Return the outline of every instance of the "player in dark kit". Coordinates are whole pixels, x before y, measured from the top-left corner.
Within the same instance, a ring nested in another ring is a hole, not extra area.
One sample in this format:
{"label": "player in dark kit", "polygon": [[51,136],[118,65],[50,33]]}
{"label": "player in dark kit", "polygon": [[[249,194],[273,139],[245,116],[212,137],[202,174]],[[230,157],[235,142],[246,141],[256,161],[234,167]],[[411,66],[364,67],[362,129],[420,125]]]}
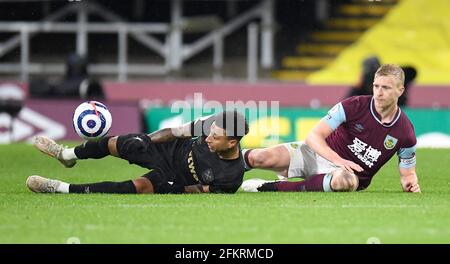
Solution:
{"label": "player in dark kit", "polygon": [[111,155],[127,160],[131,164],[135,164],[152,170],[138,179],[121,182],[104,182],[89,184],[71,184],[34,175],[27,178],[27,184],[28,188],[34,192],[51,193],[192,193],[233,193],[237,191],[243,181],[244,169],[244,163],[239,144],[241,138],[248,133],[248,126],[244,116],[235,111],[227,111],[211,116],[201,118],[176,128],[168,128],[159,130],[150,134],[133,134],[103,138],[97,142],[89,141],[74,148],[66,148],[45,137],[36,137],[34,144],[40,151],[57,159],[67,167],[73,167],[78,159],[98,159]]}
{"label": "player in dark kit", "polygon": [[247,166],[257,168],[270,169],[279,172],[279,178],[302,177],[305,181],[295,182],[282,181],[270,182],[258,179],[251,179],[244,182],[242,188],[246,191],[252,192],[263,191],[353,191],[366,189],[377,172],[394,154],[398,154],[399,162],[400,181],[404,191],[409,192],[421,192],[415,169],[416,163],[415,151],[416,139],[413,126],[407,117],[397,105],[398,99],[404,91],[404,74],[401,68],[395,65],[382,65],[376,72],[373,84],[373,96],[357,96],[349,98],[337,104],[328,113],[308,135],[305,142],[294,142],[263,149],[244,150],[244,155]]}

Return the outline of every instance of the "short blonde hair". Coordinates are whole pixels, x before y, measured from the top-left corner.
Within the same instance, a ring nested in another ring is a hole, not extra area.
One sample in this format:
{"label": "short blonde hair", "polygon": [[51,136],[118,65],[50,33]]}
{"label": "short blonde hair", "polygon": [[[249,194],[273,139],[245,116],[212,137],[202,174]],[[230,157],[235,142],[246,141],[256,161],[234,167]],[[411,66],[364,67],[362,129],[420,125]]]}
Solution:
{"label": "short blonde hair", "polygon": [[392,76],[396,78],[399,82],[401,86],[404,86],[405,78],[405,76],[404,72],[400,66],[393,64],[382,64],[378,69],[375,74],[375,77],[382,76]]}

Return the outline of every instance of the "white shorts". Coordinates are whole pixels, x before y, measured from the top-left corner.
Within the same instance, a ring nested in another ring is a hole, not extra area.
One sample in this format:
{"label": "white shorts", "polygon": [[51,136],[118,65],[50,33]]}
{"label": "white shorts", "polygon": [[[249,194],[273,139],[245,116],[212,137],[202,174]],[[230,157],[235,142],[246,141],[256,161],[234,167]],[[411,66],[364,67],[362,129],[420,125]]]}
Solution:
{"label": "white shorts", "polygon": [[283,144],[289,152],[290,156],[290,164],[288,170],[288,178],[299,177],[303,178],[307,178],[316,174],[324,174],[329,173],[339,168],[339,167],[334,164],[316,153],[303,141],[299,141],[297,142],[292,142]]}

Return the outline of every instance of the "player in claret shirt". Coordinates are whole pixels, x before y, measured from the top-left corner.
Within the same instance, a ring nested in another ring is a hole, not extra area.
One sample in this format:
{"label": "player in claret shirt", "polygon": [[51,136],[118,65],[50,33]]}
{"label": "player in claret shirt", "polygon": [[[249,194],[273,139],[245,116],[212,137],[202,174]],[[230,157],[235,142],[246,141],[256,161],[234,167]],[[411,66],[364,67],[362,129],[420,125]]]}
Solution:
{"label": "player in claret shirt", "polygon": [[131,164],[135,164],[152,170],[139,178],[123,182],[104,182],[88,184],[71,184],[56,180],[49,179],[36,175],[28,177],[26,184],[31,191],[42,193],[185,193],[235,193],[242,184],[244,172],[244,163],[239,143],[242,137],[248,133],[248,125],[244,116],[236,111],[227,111],[211,116],[201,118],[176,128],[161,129],[150,134],[131,134],[122,136],[106,137],[96,142],[89,141],[74,148],[66,148],[45,137],[36,137],[34,144],[40,151],[57,159],[66,167],[73,167],[78,159],[99,159],[110,155],[127,160]]}
{"label": "player in claret shirt", "polygon": [[400,182],[405,192],[420,192],[416,170],[416,139],[413,126],[408,118],[397,105],[398,99],[404,91],[404,72],[399,66],[387,64],[380,67],[376,72],[373,84],[373,96],[357,96],[346,99],[334,106],[328,113],[308,135],[305,142],[294,142],[261,149],[243,150],[247,168],[257,168],[270,169],[278,172],[279,178],[302,177],[306,180],[298,182],[281,181],[271,182],[258,179],[245,180],[242,186],[243,190],[251,192],[266,191],[354,191],[366,189],[377,172],[393,155],[397,154],[399,161]]}

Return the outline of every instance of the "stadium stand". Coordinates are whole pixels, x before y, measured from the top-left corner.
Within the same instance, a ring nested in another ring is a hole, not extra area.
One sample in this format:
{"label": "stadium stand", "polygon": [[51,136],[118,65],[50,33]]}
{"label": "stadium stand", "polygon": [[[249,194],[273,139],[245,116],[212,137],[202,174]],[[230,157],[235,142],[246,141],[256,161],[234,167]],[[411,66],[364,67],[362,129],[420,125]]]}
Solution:
{"label": "stadium stand", "polygon": [[321,21],[318,26],[305,33],[305,37],[299,41],[294,52],[281,58],[280,69],[274,71],[272,75],[277,79],[287,81],[304,81],[309,75],[322,69],[334,61],[337,56],[356,41],[368,30],[379,22],[396,4],[397,0],[381,1],[351,0],[353,1],[328,1],[324,8],[328,10],[329,15]]}
{"label": "stadium stand", "polygon": [[414,0],[402,1],[380,22],[369,30],[354,44],[341,52],[335,60],[322,70],[308,76],[307,82],[313,84],[349,84],[356,83],[361,69],[361,61],[368,56],[378,56],[382,63],[394,63],[402,65],[408,64],[416,67],[418,73],[417,84],[450,84],[450,44],[448,40],[450,29],[450,18],[447,13],[450,8],[450,1],[442,0],[431,1]]}

